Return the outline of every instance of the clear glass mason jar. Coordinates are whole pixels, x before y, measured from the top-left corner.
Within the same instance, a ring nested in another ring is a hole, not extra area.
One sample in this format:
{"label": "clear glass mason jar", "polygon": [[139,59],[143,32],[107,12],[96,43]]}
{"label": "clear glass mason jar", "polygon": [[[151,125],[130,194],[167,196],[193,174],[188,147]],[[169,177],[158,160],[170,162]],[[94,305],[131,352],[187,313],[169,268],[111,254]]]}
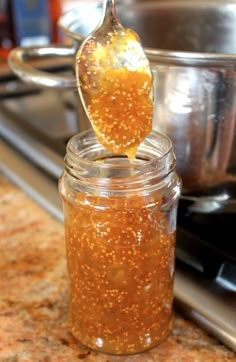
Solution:
{"label": "clear glass mason jar", "polygon": [[164,340],[171,330],[173,318],[173,285],[175,248],[176,215],[181,186],[179,179],[175,172],[175,158],[170,139],[163,135],[154,131],[143,141],[138,149],[137,156],[133,164],[124,155],[115,155],[104,149],[95,136],[92,130],[76,135],[68,142],[65,160],[65,170],[60,180],[59,187],[63,201],[68,271],[70,287],[70,303],[69,318],[72,333],[81,343],[95,350],[113,354],[133,354],[152,348]]}

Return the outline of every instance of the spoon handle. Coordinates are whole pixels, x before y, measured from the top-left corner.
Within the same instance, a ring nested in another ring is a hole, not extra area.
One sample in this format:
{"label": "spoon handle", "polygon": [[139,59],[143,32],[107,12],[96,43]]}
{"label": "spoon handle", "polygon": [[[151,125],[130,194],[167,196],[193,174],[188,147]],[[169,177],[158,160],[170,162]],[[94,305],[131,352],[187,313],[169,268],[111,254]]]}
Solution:
{"label": "spoon handle", "polygon": [[103,0],[103,9],[102,24],[104,21],[104,19],[110,19],[110,21],[117,21],[116,7],[115,0]]}

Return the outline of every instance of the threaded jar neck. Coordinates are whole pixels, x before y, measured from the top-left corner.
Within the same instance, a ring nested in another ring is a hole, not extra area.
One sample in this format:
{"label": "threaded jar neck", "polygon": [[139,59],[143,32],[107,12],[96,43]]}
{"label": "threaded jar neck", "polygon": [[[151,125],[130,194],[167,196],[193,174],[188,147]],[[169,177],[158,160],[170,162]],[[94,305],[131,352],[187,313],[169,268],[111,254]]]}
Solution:
{"label": "threaded jar neck", "polygon": [[93,130],[89,130],[72,137],[68,143],[65,159],[65,166],[67,174],[72,178],[74,187],[78,186],[81,190],[90,192],[94,191],[103,193],[135,191],[150,192],[150,189],[157,189],[163,187],[163,183],[171,182],[169,179],[175,170],[175,156],[172,147],[171,140],[166,136],[155,131],[152,131],[139,146],[135,160],[131,163],[127,157],[119,154],[115,155],[111,153],[102,146],[97,139]]}

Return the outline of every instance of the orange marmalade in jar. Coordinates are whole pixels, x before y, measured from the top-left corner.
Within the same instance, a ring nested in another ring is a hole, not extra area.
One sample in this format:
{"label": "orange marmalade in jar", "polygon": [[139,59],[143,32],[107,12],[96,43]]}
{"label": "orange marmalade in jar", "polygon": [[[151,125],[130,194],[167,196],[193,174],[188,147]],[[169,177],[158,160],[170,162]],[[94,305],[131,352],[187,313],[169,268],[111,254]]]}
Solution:
{"label": "orange marmalade in jar", "polygon": [[138,148],[135,159],[132,163],[120,153],[115,155],[101,145],[92,130],[73,136],[68,144],[65,160],[65,170],[60,180],[60,191],[63,201],[65,224],[67,260],[70,289],[70,303],[69,318],[72,333],[81,343],[95,350],[118,355],[142,352],[155,346],[165,339],[171,330],[173,318],[173,284],[175,253],[176,212],[180,191],[180,183],[175,171],[175,160],[170,139],[159,133],[152,131],[142,142]]}

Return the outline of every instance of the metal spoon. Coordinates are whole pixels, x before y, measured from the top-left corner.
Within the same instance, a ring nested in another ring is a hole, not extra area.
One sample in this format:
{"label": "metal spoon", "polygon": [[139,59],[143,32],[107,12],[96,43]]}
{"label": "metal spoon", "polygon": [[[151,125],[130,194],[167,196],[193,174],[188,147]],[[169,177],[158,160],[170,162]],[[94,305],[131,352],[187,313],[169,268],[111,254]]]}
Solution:
{"label": "metal spoon", "polygon": [[143,49],[138,35],[131,30],[123,27],[117,17],[115,5],[115,0],[104,0],[102,20],[98,26],[85,40],[76,55],[76,73],[78,90],[85,110],[99,140],[107,149],[114,153],[124,152],[128,155],[130,159],[134,158],[138,146],[152,128],[152,76],[149,63]]}

